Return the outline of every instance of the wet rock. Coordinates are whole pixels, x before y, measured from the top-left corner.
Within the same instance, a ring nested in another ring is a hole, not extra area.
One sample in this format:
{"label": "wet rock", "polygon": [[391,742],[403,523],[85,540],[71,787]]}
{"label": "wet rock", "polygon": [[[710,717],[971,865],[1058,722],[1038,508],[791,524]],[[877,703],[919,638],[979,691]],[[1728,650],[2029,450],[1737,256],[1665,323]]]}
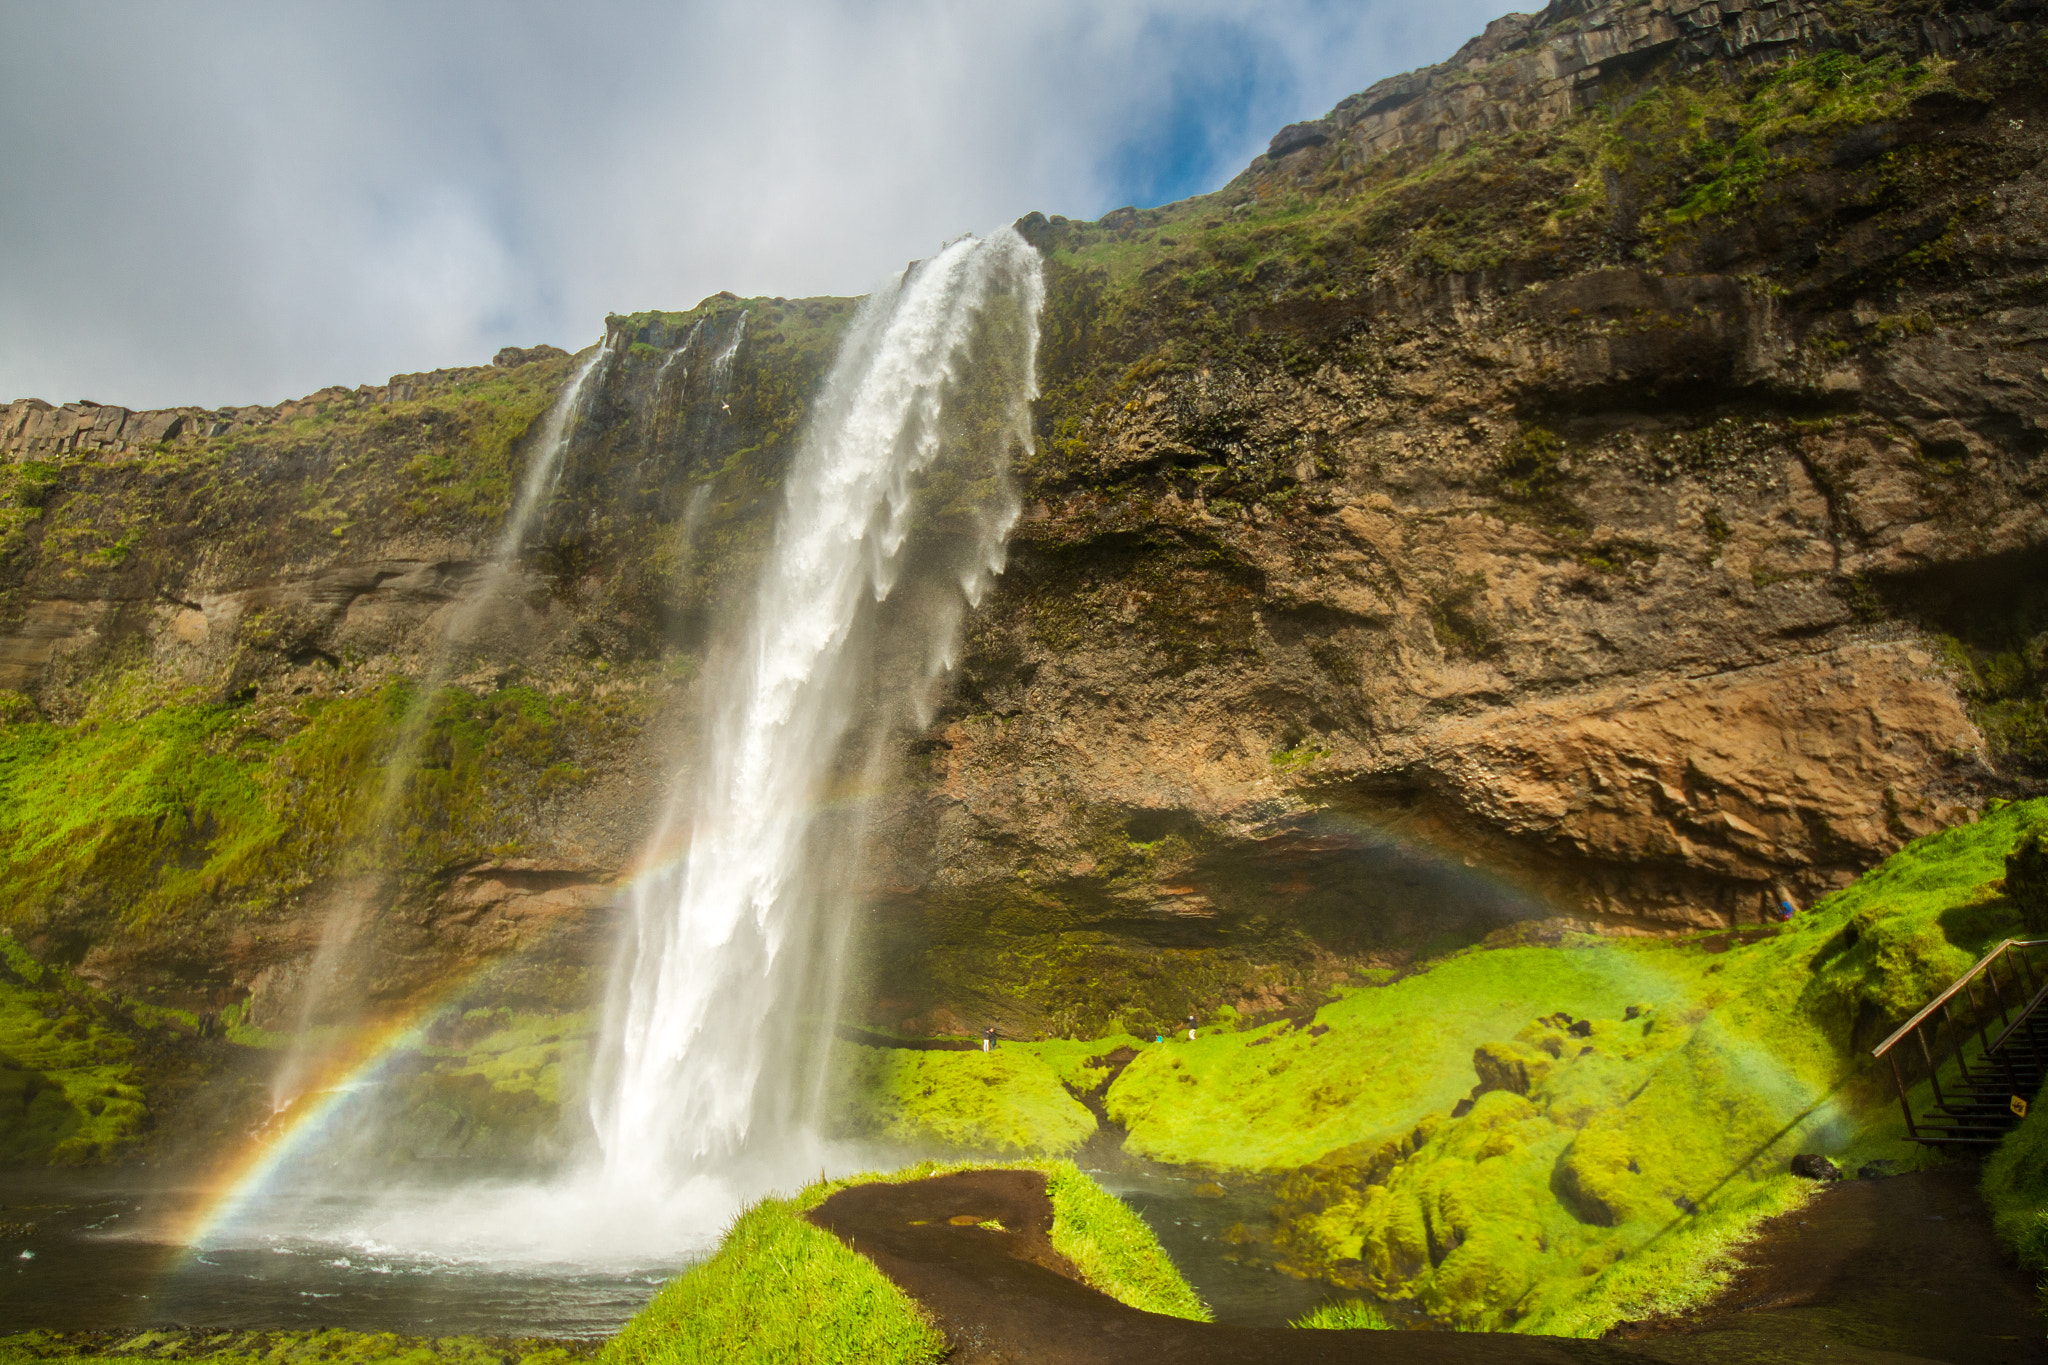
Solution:
{"label": "wet rock", "polygon": [[1826,1182],[1838,1181],[1843,1178],[1843,1171],[1830,1159],[1820,1154],[1801,1154],[1792,1159],[1790,1166],[1792,1174],[1805,1178]]}
{"label": "wet rock", "polygon": [[1525,1097],[1549,1075],[1553,1062],[1548,1056],[1526,1051],[1513,1044],[1488,1042],[1475,1050],[1473,1064],[1480,1081],[1473,1098],[1490,1091],[1504,1091]]}

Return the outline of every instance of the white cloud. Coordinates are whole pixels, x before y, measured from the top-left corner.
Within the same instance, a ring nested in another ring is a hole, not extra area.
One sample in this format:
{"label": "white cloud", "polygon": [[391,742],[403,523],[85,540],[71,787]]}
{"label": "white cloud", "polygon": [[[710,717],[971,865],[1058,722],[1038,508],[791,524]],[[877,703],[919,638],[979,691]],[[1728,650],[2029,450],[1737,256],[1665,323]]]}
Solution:
{"label": "white cloud", "polygon": [[399,371],[480,362],[502,343],[587,344],[608,310],[687,306],[708,293],[849,293],[949,237],[1040,209],[1084,218],[1155,191],[1212,189],[1240,168],[1282,123],[1315,115],[1379,77],[1446,56],[1494,12],[1465,0],[1419,10],[1382,0],[1042,0],[1035,4],[799,0],[783,5],[380,3],[350,5],[53,3],[0,10],[0,45],[11,67],[0,87],[0,396],[87,397],[136,405],[268,401]]}

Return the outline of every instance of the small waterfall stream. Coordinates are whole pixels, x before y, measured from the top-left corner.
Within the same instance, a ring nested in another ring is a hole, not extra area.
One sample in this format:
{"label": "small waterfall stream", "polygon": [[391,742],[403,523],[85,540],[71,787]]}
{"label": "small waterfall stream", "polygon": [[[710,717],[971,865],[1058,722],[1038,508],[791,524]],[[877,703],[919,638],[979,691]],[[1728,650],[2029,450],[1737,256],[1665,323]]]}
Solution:
{"label": "small waterfall stream", "polygon": [[[1000,568],[1017,505],[1006,470],[1011,447],[1027,447],[1042,283],[1037,252],[1007,228],[983,240],[963,239],[868,298],[843,345],[786,482],[786,500],[738,647],[711,687],[701,745],[651,846],[682,843],[681,860],[638,881],[613,987],[591,1106],[606,1183],[616,1188],[670,1188],[691,1174],[775,1165],[808,1135],[834,1008],[850,888],[820,815],[858,713],[876,706],[880,670],[891,655],[913,656],[929,678],[948,664],[960,617]],[[992,404],[1000,435],[981,449],[948,431],[949,402]],[[951,476],[957,525],[921,519],[920,482]],[[878,619],[907,572],[945,588],[922,594],[921,608]]]}
{"label": "small waterfall stream", "polygon": [[[395,814],[418,765],[422,742],[433,714],[435,698],[489,610],[506,592],[528,532],[559,479],[565,454],[593,384],[601,385],[613,359],[610,336],[580,367],[551,408],[534,446],[514,501],[479,578],[448,619],[390,747],[368,824],[370,864],[387,868]],[[271,1079],[272,1113],[282,1113],[320,1079],[331,1046],[316,1026],[332,999],[341,957],[375,907],[376,887],[364,884],[343,898],[326,916],[315,951],[301,984],[298,1022],[290,1044]]]}

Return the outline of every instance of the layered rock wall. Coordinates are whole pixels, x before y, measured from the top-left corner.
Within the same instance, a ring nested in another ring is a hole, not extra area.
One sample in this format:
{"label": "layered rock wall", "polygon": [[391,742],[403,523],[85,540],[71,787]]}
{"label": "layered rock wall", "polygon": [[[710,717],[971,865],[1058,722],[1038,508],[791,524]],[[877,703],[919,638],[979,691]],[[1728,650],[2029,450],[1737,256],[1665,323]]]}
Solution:
{"label": "layered rock wall", "polygon": [[[1038,441],[1016,468],[1025,508],[998,591],[973,615],[951,689],[929,727],[849,757],[847,783],[876,831],[867,865],[848,870],[871,952],[849,1007],[913,1032],[982,1020],[1084,1033],[1216,1007],[1285,1008],[1349,973],[1543,922],[1649,933],[1756,920],[1768,900],[1822,896],[1906,840],[2048,779],[2048,292],[2048,68],[2033,7],[1671,5],[1654,0],[1511,15],[1444,65],[1385,82],[1295,129],[1217,195],[1082,223],[1033,215],[1020,224],[1048,257]],[[562,1005],[590,983],[577,969],[688,745],[694,693],[769,536],[781,477],[849,304],[718,297],[691,311],[616,317],[555,493],[450,683],[471,701],[435,733],[446,828],[423,815],[397,870],[356,867],[316,781],[374,791],[376,747],[343,742],[374,700],[425,676],[451,615],[478,608],[483,563],[543,417],[574,366],[547,348],[271,408],[155,413],[17,402],[0,425],[0,677],[12,717],[74,738],[181,705],[214,727],[192,760],[239,754],[255,803],[300,802],[306,832],[228,829],[197,806],[122,835],[143,851],[42,881],[18,848],[16,932],[117,984],[255,1000],[282,1019],[337,896],[381,905],[360,965],[366,992],[402,1001],[517,945],[550,939],[529,996]],[[687,349],[712,334],[738,345],[724,379]],[[260,832],[265,860],[219,861]]]}

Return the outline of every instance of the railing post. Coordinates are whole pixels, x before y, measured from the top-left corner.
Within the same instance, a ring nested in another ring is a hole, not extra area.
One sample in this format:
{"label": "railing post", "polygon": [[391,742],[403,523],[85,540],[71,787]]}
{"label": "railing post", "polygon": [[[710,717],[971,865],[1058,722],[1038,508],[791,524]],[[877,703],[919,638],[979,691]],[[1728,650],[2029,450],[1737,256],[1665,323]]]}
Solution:
{"label": "railing post", "polygon": [[1896,1057],[1896,1052],[1887,1054],[1904,1114],[1906,1128],[1909,1139],[1917,1141],[1919,1136],[1908,1096],[1908,1091],[1903,1079]]}
{"label": "railing post", "polygon": [[1948,1004],[1945,1001],[1941,1008],[1942,1019],[1949,1027],[1960,1079],[1966,1083],[1972,1078],[1964,1055],[1965,1032],[1956,1025]]}
{"label": "railing post", "polygon": [[1919,1043],[1929,1070],[1930,1085],[1937,1107],[1946,1110],[1947,1105],[1939,1084],[1938,1068],[1928,1044],[1923,1027],[1914,1029],[1914,1036]]}
{"label": "railing post", "polygon": [[1991,1052],[1988,1034],[1985,1025],[1985,1010],[1978,998],[1975,979],[1973,977],[1966,985],[1966,991],[1969,997],[1979,1037],[1980,1047],[1987,1066],[1991,1061]]}

